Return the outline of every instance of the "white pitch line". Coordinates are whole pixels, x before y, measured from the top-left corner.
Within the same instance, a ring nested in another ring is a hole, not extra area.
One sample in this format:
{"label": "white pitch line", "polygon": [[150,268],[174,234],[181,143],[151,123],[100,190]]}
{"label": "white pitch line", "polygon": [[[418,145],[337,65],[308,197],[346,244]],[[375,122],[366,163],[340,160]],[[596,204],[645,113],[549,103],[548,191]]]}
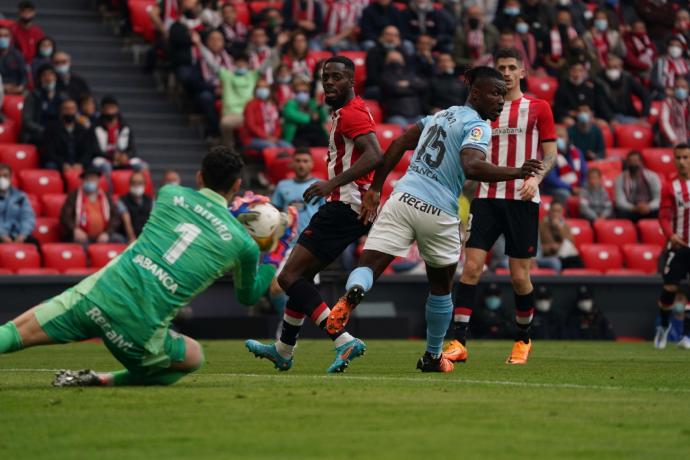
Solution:
{"label": "white pitch line", "polygon": [[[375,381],[413,383],[444,383],[474,385],[512,386],[534,388],[568,389],[581,390],[598,390],[617,391],[624,390],[646,392],[690,393],[690,388],[681,388],[675,389],[666,387],[652,388],[640,388],[617,386],[575,384],[565,383],[559,384],[555,383],[525,382],[496,380],[462,379],[453,380],[428,378],[371,376],[335,375],[297,375],[293,374],[285,375],[253,374],[247,373],[197,373],[194,377],[214,376],[227,377],[250,378],[277,380],[285,381],[302,379],[306,380],[310,379],[335,381],[340,380],[363,381]],[[61,369],[54,369],[8,368],[10,369],[0,369],[4,373],[19,372],[56,372]]]}

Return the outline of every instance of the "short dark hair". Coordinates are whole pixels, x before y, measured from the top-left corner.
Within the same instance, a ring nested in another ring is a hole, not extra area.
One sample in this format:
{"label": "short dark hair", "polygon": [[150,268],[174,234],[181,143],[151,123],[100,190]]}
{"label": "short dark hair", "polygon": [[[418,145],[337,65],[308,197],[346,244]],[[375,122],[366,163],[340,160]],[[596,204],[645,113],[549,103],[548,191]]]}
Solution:
{"label": "short dark hair", "polygon": [[496,69],[492,67],[486,66],[478,66],[470,69],[465,72],[465,78],[468,86],[473,86],[477,82],[483,79],[495,79],[503,81],[503,75]]}
{"label": "short dark hair", "polygon": [[673,148],[674,152],[676,150],[681,150],[690,149],[690,144],[689,144],[685,142],[681,142],[683,143],[676,144]]}
{"label": "short dark hair", "polygon": [[330,63],[339,63],[344,65],[344,67],[354,75],[355,70],[355,66],[354,62],[350,59],[344,56],[334,56],[327,59],[324,63],[324,67]]}
{"label": "short dark hair", "polygon": [[63,99],[62,100],[60,103],[60,107],[61,107],[66,103],[71,102],[78,106],[77,101],[74,99],[70,97],[67,97]]}
{"label": "short dark hair", "polygon": [[512,47],[508,48],[503,48],[496,51],[494,55],[494,64],[500,59],[507,59],[512,58],[516,59],[520,63],[524,62],[522,53],[516,48]]}
{"label": "short dark hair", "polygon": [[236,61],[240,60],[245,62],[249,62],[250,58],[248,53],[245,51],[239,51],[235,53],[233,57],[235,61]]}
{"label": "short dark hair", "polygon": [[8,171],[11,173],[12,173],[12,169],[10,165],[5,163],[0,163],[0,171]]}
{"label": "short dark hair", "polygon": [[211,148],[202,160],[201,173],[205,186],[214,191],[225,194],[231,189],[236,180],[240,177],[244,164],[242,158],[235,150],[223,145],[219,145]]}
{"label": "short dark hair", "polygon": [[602,173],[600,169],[595,167],[589,169],[587,174],[589,175],[593,173],[595,173],[599,175],[601,178],[602,174]]}
{"label": "short dark hair", "polygon": [[311,158],[312,154],[310,148],[307,146],[301,146],[296,148],[293,154],[293,156],[302,155],[309,155]]}
{"label": "short dark hair", "polygon": [[47,63],[40,66],[37,71],[36,74],[39,80],[41,80],[40,79],[44,73],[49,71],[55,73],[53,74],[57,74],[52,64]]}
{"label": "short dark hair", "polygon": [[102,107],[106,105],[114,105],[119,106],[119,104],[117,100],[114,96],[110,95],[106,95],[101,99],[100,106]]}
{"label": "short dark hair", "polygon": [[18,3],[18,9],[19,11],[28,10],[26,9],[34,10],[36,9],[34,4],[30,1],[27,0],[23,0]]}
{"label": "short dark hair", "polygon": [[631,150],[627,153],[626,158],[626,160],[633,156],[637,156],[641,158],[642,158],[642,155],[640,151],[638,150]]}

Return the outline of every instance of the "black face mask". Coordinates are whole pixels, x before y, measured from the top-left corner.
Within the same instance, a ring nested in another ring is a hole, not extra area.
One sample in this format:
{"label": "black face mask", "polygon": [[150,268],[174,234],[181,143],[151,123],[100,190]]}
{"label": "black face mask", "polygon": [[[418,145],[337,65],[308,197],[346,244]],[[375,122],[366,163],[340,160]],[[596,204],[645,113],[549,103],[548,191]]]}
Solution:
{"label": "black face mask", "polygon": [[637,173],[639,170],[639,166],[635,165],[630,165],[628,166],[628,170],[632,175],[637,174]]}
{"label": "black face mask", "polygon": [[19,21],[25,24],[28,24],[33,21],[34,17],[32,16],[33,17],[24,18],[26,17],[21,17],[20,16]]}
{"label": "black face mask", "polygon": [[476,30],[479,26],[479,19],[477,18],[469,18],[468,23],[469,27],[473,30]]}
{"label": "black face mask", "polygon": [[183,14],[185,18],[190,19],[195,19],[196,17],[196,12],[192,9],[186,9],[188,10],[184,10]]}
{"label": "black face mask", "polygon": [[65,114],[61,116],[62,120],[66,123],[73,123],[76,119],[76,115],[72,114]]}
{"label": "black face mask", "polygon": [[391,63],[387,64],[387,67],[393,71],[395,71],[397,72],[403,69],[403,65],[397,62],[393,62],[395,63]]}
{"label": "black face mask", "polygon": [[106,123],[114,121],[117,117],[117,115],[115,114],[104,114],[103,113],[102,118]]}

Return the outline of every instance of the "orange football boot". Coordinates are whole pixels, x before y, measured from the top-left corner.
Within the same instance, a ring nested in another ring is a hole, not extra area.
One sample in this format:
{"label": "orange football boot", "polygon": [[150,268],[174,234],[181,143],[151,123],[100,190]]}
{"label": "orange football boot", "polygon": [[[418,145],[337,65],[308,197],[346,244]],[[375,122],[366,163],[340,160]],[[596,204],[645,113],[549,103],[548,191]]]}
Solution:
{"label": "orange football boot", "polygon": [[526,364],[532,347],[532,343],[530,339],[528,343],[526,343],[522,340],[514,341],[514,345],[511,354],[505,363],[510,364]]}
{"label": "orange football boot", "polygon": [[443,353],[443,357],[453,362],[464,362],[467,360],[468,354],[466,347],[462,343],[457,340],[451,340],[444,348]]}

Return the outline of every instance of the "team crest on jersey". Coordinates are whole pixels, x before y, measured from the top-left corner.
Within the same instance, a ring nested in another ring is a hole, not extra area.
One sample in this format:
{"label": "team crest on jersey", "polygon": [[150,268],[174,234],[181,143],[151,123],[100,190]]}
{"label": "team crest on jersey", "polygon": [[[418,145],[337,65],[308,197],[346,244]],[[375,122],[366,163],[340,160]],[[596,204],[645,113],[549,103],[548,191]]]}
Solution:
{"label": "team crest on jersey", "polygon": [[470,140],[478,142],[482,140],[483,131],[481,127],[474,127],[470,132],[469,136]]}

